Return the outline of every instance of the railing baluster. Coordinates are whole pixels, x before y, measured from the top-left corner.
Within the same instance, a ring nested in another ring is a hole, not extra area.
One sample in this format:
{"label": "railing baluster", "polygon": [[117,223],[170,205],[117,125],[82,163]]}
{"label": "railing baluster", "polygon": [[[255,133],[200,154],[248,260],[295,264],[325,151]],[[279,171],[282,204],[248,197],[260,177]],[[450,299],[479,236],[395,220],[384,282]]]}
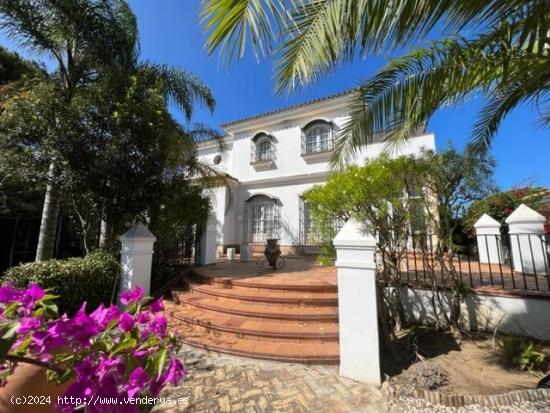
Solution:
{"label": "railing baluster", "polygon": [[497,255],[499,270],[501,281],[502,288],[506,288],[505,287],[504,277],[502,267],[503,256],[501,243],[499,237],[499,235],[494,235],[495,237],[495,242],[497,246]]}
{"label": "railing baluster", "polygon": [[521,269],[524,285],[524,290],[528,290],[526,278],[522,251],[521,244],[520,235],[518,234],[514,234],[516,235],[516,239],[519,252]]}
{"label": "railing baluster", "polygon": [[493,276],[492,272],[491,263],[491,256],[490,251],[488,245],[487,236],[489,235],[483,235],[485,242],[486,251],[488,262],[489,268],[490,280],[491,286],[494,286]]}
{"label": "railing baluster", "polygon": [[535,258],[533,252],[531,240],[532,233],[527,235],[530,249],[530,252],[532,263],[534,274],[535,283],[536,291],[539,291],[539,287],[537,269],[537,263],[535,262]]}

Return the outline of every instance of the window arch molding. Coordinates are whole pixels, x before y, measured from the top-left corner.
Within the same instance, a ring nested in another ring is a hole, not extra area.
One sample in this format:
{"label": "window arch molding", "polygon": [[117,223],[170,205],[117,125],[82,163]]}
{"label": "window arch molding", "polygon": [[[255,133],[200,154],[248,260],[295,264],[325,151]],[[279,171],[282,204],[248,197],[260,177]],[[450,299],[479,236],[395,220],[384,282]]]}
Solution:
{"label": "window arch molding", "polygon": [[276,139],[271,135],[267,133],[262,131],[255,134],[251,141],[251,164],[262,163],[274,161],[276,157]]}
{"label": "window arch molding", "polygon": [[302,155],[308,155],[332,151],[334,144],[334,138],[336,129],[336,125],[334,123],[323,118],[317,118],[309,122],[302,127]]}

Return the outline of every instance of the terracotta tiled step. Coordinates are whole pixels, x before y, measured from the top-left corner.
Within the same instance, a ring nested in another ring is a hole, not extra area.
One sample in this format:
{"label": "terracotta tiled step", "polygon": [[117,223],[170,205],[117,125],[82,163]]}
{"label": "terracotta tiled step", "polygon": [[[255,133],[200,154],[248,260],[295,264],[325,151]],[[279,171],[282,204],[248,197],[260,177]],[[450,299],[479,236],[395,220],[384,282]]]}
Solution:
{"label": "terracotta tiled step", "polygon": [[248,277],[237,279],[229,277],[209,277],[200,273],[201,269],[195,269],[192,275],[203,283],[216,284],[227,288],[234,287],[239,287],[274,290],[299,291],[333,293],[337,293],[337,285],[321,278],[315,281],[309,280],[299,280],[294,279],[287,274],[279,276],[264,277],[260,276],[256,277]]}
{"label": "terracotta tiled step", "polygon": [[199,294],[191,292],[172,289],[172,295],[176,303],[183,303],[192,306],[223,313],[252,317],[266,318],[288,320],[315,321],[327,321],[338,322],[338,308],[335,306],[303,306],[292,304],[270,303],[251,301],[243,301],[214,296]]}
{"label": "terracotta tiled step", "polygon": [[315,342],[338,341],[338,324],[334,322],[305,322],[299,321],[250,317],[222,313],[203,309],[184,304],[179,304],[166,309],[171,318],[188,324],[196,325],[226,333],[231,333],[240,338],[254,338],[265,337],[288,341],[304,341]]}
{"label": "terracotta tiled step", "polygon": [[289,362],[295,362],[317,364],[333,364],[339,362],[339,347],[337,342],[318,343],[302,342],[279,342],[275,340],[260,340],[244,338],[239,338],[234,335],[206,329],[198,326],[192,326],[172,322],[171,328],[178,336],[180,340],[192,346],[215,351],[247,357]]}
{"label": "terracotta tiled step", "polygon": [[251,301],[269,303],[274,303],[304,305],[317,305],[336,306],[338,301],[337,294],[333,293],[318,292],[300,291],[274,290],[251,288],[228,288],[220,286],[194,283],[191,279],[187,278],[184,280],[187,284],[190,291],[196,292],[207,295],[226,298],[243,301]]}

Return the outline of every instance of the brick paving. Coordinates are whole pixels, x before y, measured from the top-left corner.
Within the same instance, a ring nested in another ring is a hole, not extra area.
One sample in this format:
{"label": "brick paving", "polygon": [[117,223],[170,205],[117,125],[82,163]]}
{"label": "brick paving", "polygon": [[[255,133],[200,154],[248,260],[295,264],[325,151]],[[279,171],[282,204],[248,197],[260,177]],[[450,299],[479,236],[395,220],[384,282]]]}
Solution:
{"label": "brick paving", "polygon": [[189,405],[156,405],[151,412],[162,413],[190,412],[199,413],[247,412],[286,413],[371,413],[387,411],[385,402],[380,390],[362,383],[340,377],[336,366],[316,366],[255,360],[195,349],[185,346],[182,350],[181,357],[188,370],[188,376],[179,386],[166,388],[161,395],[172,399],[188,397]]}

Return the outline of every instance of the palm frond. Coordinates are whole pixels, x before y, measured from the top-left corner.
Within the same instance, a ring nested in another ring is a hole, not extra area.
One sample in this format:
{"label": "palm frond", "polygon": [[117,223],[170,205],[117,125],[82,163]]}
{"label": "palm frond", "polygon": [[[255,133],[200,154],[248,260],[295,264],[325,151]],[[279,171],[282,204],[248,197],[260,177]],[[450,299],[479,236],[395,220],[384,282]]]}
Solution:
{"label": "palm frond", "polygon": [[160,65],[145,61],[138,64],[138,70],[152,79],[156,79],[161,80],[166,96],[182,111],[189,121],[193,113],[193,108],[195,103],[203,104],[213,112],[215,105],[215,100],[211,91],[199,77],[184,69],[181,69],[166,65]]}
{"label": "palm frond", "polygon": [[228,61],[242,58],[249,41],[257,56],[266,54],[271,52],[274,44],[280,39],[280,35],[288,21],[288,10],[292,10],[296,0],[203,0],[202,4],[201,21],[208,35],[206,46],[209,54],[213,54],[216,49],[220,48]]}

